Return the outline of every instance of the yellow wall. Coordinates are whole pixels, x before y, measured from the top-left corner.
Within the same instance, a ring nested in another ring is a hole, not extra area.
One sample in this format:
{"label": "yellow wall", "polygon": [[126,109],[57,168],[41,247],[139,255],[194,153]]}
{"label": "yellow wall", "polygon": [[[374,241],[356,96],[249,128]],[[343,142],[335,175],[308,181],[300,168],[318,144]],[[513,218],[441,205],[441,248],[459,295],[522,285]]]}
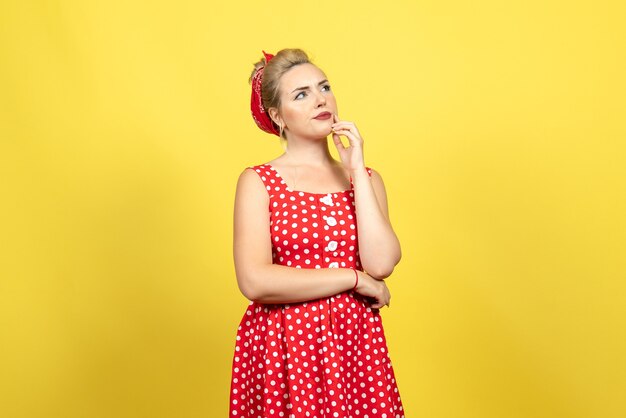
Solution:
{"label": "yellow wall", "polygon": [[356,122],[365,140],[366,163],[381,172],[388,189],[391,218],[403,245],[403,259],[388,282],[393,296],[392,308],[382,311],[391,355],[408,418],[619,418],[626,416],[626,319],[626,221],[624,11],[618,2],[522,1],[405,1],[365,4],[359,1],[273,2],[143,1],[13,1],[0,5],[0,235],[0,416],[8,418],[226,417],[234,333],[247,304],[236,285],[232,259],[232,205],[237,177],[245,166],[268,161],[282,152],[278,139],[257,129],[250,116],[248,76],[262,49],[273,53],[284,47],[303,47],[328,75],[338,100],[341,118]]}

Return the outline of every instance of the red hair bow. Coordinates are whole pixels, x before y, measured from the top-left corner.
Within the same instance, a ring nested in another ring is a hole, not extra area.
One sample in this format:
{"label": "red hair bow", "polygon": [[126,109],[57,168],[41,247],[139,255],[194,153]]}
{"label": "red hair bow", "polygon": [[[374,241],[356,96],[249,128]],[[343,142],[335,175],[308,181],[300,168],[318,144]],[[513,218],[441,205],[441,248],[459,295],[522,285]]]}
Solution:
{"label": "red hair bow", "polygon": [[[255,74],[252,80],[251,109],[252,117],[259,128],[266,132],[280,136],[280,134],[268,114],[262,103],[261,90],[262,79],[265,66],[262,66]],[[265,57],[265,65],[275,56],[262,51]]]}

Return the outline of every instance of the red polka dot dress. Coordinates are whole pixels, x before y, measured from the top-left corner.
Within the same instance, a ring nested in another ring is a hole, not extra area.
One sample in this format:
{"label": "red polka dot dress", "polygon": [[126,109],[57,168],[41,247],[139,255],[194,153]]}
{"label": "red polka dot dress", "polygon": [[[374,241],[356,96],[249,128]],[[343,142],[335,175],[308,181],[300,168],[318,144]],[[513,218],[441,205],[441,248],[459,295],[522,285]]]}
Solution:
{"label": "red polka dot dress", "polygon": [[[402,418],[404,412],[388,351],[379,309],[370,309],[364,297],[350,290],[328,297],[292,304],[266,304],[250,302],[238,328],[232,365],[229,417],[263,418]],[[359,258],[353,188],[335,193],[321,194],[290,190],[277,171],[269,163],[251,167],[261,178],[270,196],[269,207],[273,263],[298,268],[349,268],[362,270]]]}

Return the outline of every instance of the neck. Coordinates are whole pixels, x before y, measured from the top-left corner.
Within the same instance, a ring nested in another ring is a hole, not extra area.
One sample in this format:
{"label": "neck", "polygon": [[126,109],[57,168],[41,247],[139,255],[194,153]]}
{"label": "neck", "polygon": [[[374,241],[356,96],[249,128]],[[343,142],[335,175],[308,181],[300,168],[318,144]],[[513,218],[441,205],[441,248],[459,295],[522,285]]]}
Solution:
{"label": "neck", "polygon": [[312,166],[325,166],[333,163],[334,161],[329,149],[327,138],[313,139],[289,138],[287,141],[287,150],[284,155],[290,164],[295,164],[300,165],[304,164]]}

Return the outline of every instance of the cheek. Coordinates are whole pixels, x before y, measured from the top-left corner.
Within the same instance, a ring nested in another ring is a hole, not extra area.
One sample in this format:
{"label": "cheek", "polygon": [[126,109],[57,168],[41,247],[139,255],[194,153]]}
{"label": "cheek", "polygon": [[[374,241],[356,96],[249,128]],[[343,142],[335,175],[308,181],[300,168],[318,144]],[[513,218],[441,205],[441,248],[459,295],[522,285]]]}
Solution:
{"label": "cheek", "polygon": [[337,107],[336,100],[334,96],[330,96],[327,98],[327,102],[328,106],[336,109]]}
{"label": "cheek", "polygon": [[285,107],[283,110],[283,117],[287,124],[292,123],[300,123],[303,118],[306,118],[306,113],[301,110],[297,108],[291,107]]}
{"label": "cheek", "polygon": [[296,108],[291,104],[287,105],[283,105],[283,107],[281,111],[282,114],[285,119],[293,119],[295,115],[296,116],[298,112]]}

